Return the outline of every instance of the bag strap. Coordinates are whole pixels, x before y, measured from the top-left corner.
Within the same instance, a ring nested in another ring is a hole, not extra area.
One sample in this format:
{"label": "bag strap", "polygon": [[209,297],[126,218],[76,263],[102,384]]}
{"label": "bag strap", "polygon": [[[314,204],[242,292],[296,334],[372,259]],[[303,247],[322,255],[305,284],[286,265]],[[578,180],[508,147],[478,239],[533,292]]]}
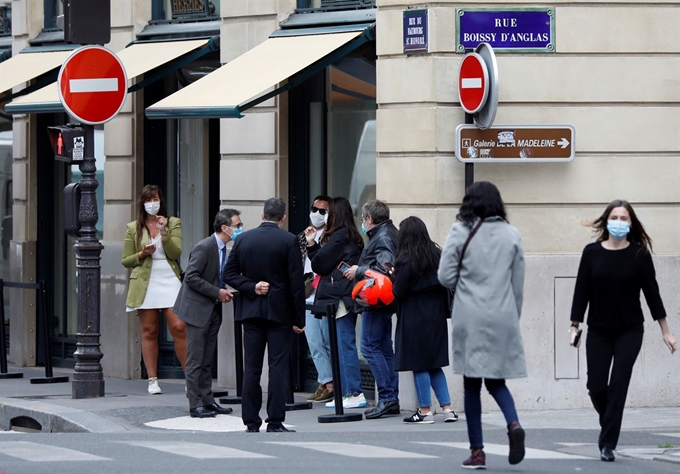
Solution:
{"label": "bag strap", "polygon": [[480,219],[479,221],[471,231],[463,246],[460,257],[457,269],[458,279],[460,278],[460,271],[462,267],[462,262],[466,251],[469,244],[471,240],[477,232],[484,220]]}

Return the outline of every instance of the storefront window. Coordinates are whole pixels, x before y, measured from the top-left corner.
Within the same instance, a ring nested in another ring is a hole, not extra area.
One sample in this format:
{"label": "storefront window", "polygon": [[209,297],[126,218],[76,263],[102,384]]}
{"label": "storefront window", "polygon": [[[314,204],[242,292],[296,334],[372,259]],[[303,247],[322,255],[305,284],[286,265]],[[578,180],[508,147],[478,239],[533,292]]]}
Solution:
{"label": "storefront window", "polygon": [[57,29],[57,17],[63,14],[63,5],[61,0],[45,0],[44,7],[44,29]]}
{"label": "storefront window", "polygon": [[[0,118],[0,211],[2,214],[0,217],[2,251],[0,255],[0,277],[1,279],[10,281],[9,250],[10,240],[12,239],[13,225],[12,214],[13,194],[12,163],[12,151],[13,137],[11,127],[11,123]],[[9,320],[10,312],[9,308],[10,304],[8,289],[4,289],[4,321],[1,322],[6,325],[6,334],[9,340]]]}

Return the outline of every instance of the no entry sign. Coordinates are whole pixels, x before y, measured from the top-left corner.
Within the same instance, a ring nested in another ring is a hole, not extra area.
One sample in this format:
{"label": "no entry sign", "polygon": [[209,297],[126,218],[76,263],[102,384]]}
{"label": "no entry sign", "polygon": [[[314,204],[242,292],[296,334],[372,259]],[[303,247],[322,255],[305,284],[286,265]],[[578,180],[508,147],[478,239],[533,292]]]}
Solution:
{"label": "no entry sign", "polygon": [[80,122],[91,125],[103,124],[116,116],[124,104],[127,92],[127,79],[124,66],[115,54],[100,46],[86,46],[76,50],[66,59],[58,75],[58,88],[60,100],[67,112]]}
{"label": "no entry sign", "polygon": [[460,66],[458,87],[459,99],[462,107],[468,114],[474,114],[480,110],[486,102],[489,90],[489,76],[487,67],[482,57],[476,53],[470,53],[464,56]]}

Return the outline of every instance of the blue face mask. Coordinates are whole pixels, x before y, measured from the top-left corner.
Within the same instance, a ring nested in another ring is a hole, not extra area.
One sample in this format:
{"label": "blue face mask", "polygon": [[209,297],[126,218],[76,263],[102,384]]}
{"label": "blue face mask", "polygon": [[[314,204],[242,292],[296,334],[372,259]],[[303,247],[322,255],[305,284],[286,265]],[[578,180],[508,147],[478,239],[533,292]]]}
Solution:
{"label": "blue face mask", "polygon": [[361,223],[361,231],[365,234],[367,233],[367,229],[365,227],[363,223],[363,220]]}
{"label": "blue face mask", "polygon": [[630,223],[620,220],[608,220],[607,225],[607,229],[611,237],[617,240],[622,240],[630,231]]}
{"label": "blue face mask", "polygon": [[243,232],[243,228],[236,228],[238,229],[233,229],[233,234],[232,232],[231,240],[235,241],[239,235],[241,235]]}

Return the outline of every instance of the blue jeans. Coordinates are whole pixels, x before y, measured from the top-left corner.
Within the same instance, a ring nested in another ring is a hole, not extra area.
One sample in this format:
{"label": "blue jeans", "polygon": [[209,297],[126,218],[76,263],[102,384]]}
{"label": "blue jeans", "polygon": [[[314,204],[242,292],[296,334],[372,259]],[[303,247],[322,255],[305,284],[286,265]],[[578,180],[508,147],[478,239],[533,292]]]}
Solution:
{"label": "blue jeans", "polygon": [[340,371],[342,394],[343,396],[352,395],[357,395],[362,393],[361,382],[361,375],[358,354],[356,344],[356,327],[357,317],[356,313],[351,312],[346,315],[336,320],[336,325],[338,341]]}
{"label": "blue jeans", "polygon": [[329,339],[328,324],[327,316],[320,319],[315,318],[310,311],[306,311],[306,322],[305,333],[307,341],[313,361],[318,373],[318,383],[325,384],[333,380],[332,373]]}
{"label": "blue jeans", "polygon": [[451,401],[449,393],[447,381],[442,368],[438,368],[427,371],[423,371],[413,372],[416,391],[420,408],[431,407],[431,398],[430,387],[432,387],[439,402],[440,406],[450,405]]}
{"label": "blue jeans", "polygon": [[363,311],[362,318],[361,352],[366,359],[373,374],[378,390],[379,401],[398,401],[398,375],[394,368],[394,357],[392,337],[392,314],[372,311]]}
{"label": "blue jeans", "polygon": [[[478,449],[483,449],[483,439],[481,419],[481,400],[480,396],[481,392],[482,379],[464,377],[464,406],[467,423],[468,434],[471,450]],[[509,426],[512,422],[518,422],[518,417],[513,398],[506,385],[504,379],[484,379],[485,386],[496,402],[505,416],[506,422]]]}

